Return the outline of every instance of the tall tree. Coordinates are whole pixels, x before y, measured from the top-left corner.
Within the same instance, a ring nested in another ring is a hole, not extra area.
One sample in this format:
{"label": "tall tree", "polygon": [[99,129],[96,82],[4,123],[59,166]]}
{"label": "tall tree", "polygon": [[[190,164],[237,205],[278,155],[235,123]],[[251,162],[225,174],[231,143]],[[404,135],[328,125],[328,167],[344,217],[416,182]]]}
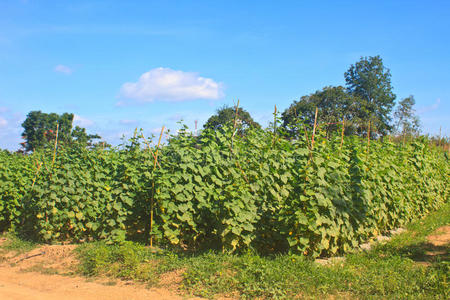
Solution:
{"label": "tall tree", "polygon": [[355,98],[348,94],[345,88],[341,86],[333,87],[332,85],[324,88],[323,89],[307,96],[302,96],[299,101],[294,101],[293,104],[282,113],[283,126],[287,131],[290,136],[295,136],[304,131],[303,128],[298,128],[304,124],[309,127],[312,127],[314,123],[315,113],[315,109],[318,108],[319,114],[319,122],[324,124],[328,133],[336,129],[336,123],[340,122],[344,118],[350,122],[354,119],[357,107],[355,104]]}
{"label": "tall tree", "polygon": [[90,141],[95,138],[101,138],[97,135],[88,135],[84,128],[77,127],[72,131],[72,126],[74,115],[70,113],[64,113],[61,115],[54,113],[44,113],[40,111],[31,111],[27,116],[26,120],[21,124],[24,129],[22,136],[25,141],[21,144],[25,152],[33,151],[36,150],[51,146],[51,142],[56,138],[56,133],[58,133],[58,142],[67,144],[76,142],[83,143],[87,146]]}
{"label": "tall tree", "polygon": [[[206,129],[208,128],[213,129],[217,129],[221,128],[226,125],[233,126],[233,123],[236,116],[236,108],[234,107],[223,106],[222,108],[218,109],[216,113],[207,120],[203,127]],[[250,114],[245,110],[239,107],[237,113],[237,122],[239,126],[239,132],[242,133],[250,127],[258,128],[262,127],[258,123],[254,121]]]}
{"label": "tall tree", "polygon": [[410,95],[410,96],[401,100],[398,104],[396,109],[394,113],[395,125],[395,130],[397,134],[408,135],[413,135],[419,133],[420,123],[419,119],[415,112],[414,108],[415,102],[414,96]]}
{"label": "tall tree", "polygon": [[391,120],[390,116],[394,103],[396,97],[392,90],[390,71],[384,65],[380,56],[375,56],[371,57],[361,57],[360,61],[351,66],[345,74],[346,85],[349,93],[359,99],[358,118],[364,122],[371,121],[374,129],[381,134],[384,135],[393,128],[389,125]]}

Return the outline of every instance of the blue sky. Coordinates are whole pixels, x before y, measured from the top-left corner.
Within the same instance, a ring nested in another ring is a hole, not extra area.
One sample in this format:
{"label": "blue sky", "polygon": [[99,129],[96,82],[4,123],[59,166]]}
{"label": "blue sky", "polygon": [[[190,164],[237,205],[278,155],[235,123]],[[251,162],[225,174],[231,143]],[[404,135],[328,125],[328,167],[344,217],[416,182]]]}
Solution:
{"label": "blue sky", "polygon": [[223,104],[231,105],[239,98],[243,107],[261,124],[267,125],[275,104],[283,111],[296,99],[329,85],[345,85],[344,72],[362,56],[380,55],[392,74],[392,84],[398,100],[413,94],[424,131],[436,135],[442,125],[442,134],[450,137],[450,1],[203,1],[74,1],[0,0],[0,148],[17,149],[22,129],[20,125],[31,110],[60,113],[69,112],[76,114],[76,124],[86,127],[89,132],[98,133],[110,142],[117,143],[122,134],[131,135],[135,127],[142,127],[147,135],[158,132],[162,125],[175,130],[180,117],[192,128],[196,119],[200,126]]}

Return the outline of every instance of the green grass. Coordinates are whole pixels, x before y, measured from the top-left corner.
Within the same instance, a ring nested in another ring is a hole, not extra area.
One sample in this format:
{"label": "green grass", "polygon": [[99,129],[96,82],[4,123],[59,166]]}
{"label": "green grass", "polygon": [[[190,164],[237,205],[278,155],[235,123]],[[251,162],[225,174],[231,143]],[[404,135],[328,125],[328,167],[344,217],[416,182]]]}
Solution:
{"label": "green grass", "polygon": [[51,275],[59,274],[63,275],[56,269],[51,267],[46,267],[44,263],[40,263],[24,269],[19,270],[22,272],[37,272],[42,274]]}
{"label": "green grass", "polygon": [[[379,244],[370,251],[347,255],[345,262],[340,262],[327,266],[322,266],[302,256],[282,255],[267,257],[262,257],[250,252],[239,255],[234,255],[211,252],[189,256],[163,251],[156,252],[136,243],[127,242],[120,245],[110,246],[103,243],[93,243],[80,246],[78,250],[81,263],[80,270],[84,275],[107,275],[115,278],[132,279],[146,282],[150,285],[158,285],[160,276],[164,273],[179,269],[183,270],[181,288],[190,294],[211,298],[220,295],[237,295],[244,299],[265,298],[285,299],[300,298],[310,299],[325,298],[332,295],[336,298],[355,299],[445,299],[449,297],[448,287],[449,264],[448,257],[449,247],[434,247],[426,241],[426,237],[439,227],[448,224],[450,219],[450,204],[446,205],[423,219],[409,225],[408,231],[394,237],[387,244]],[[428,257],[427,252],[437,250],[447,254]]]}
{"label": "green grass", "polygon": [[12,251],[16,252],[18,255],[32,250],[38,246],[39,245],[35,243],[21,238],[12,233],[6,233],[2,235],[6,240],[1,246],[0,244],[0,249],[7,252]]}

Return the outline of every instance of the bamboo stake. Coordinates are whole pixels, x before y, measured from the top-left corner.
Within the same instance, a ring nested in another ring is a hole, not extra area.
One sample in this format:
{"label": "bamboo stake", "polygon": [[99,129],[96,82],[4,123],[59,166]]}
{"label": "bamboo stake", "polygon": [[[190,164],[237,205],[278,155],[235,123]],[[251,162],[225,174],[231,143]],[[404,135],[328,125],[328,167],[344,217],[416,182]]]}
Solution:
{"label": "bamboo stake", "polygon": [[371,121],[369,121],[368,126],[367,136],[368,142],[366,153],[366,159],[367,161],[368,157],[370,149],[370,133],[371,125]]}
{"label": "bamboo stake", "polygon": [[273,138],[272,147],[275,143],[276,137],[276,124],[277,120],[276,116],[277,112],[277,108],[275,104],[274,113],[274,123],[273,134]]}
{"label": "bamboo stake", "polygon": [[314,142],[316,127],[317,123],[318,107],[316,107],[315,115],[314,124],[312,137],[311,148],[312,150],[314,146]]}
{"label": "bamboo stake", "polygon": [[155,167],[156,169],[157,160],[158,156],[158,152],[160,145],[162,137],[165,127],[166,126],[162,126],[160,135],[157,146],[155,153],[154,169]]}
{"label": "bamboo stake", "polygon": [[[154,206],[154,193],[155,189],[154,180],[152,182],[152,196],[150,206],[151,204],[150,219],[150,247],[153,247],[153,237],[152,233],[153,229]],[[156,166],[158,162],[158,152],[160,145],[163,133],[164,133],[164,126],[162,126],[160,135],[155,153],[154,160],[154,167],[153,172],[156,168]]]}
{"label": "bamboo stake", "polygon": [[56,134],[54,146],[54,151],[52,161],[52,168],[53,166],[56,158],[57,146],[59,130],[59,123],[57,123],[56,130]]}
{"label": "bamboo stake", "polygon": [[39,164],[36,160],[37,171],[36,169],[35,175],[32,182],[31,190],[32,190],[34,186],[40,171],[40,167],[41,168],[43,164],[42,162],[40,163]]}
{"label": "bamboo stake", "polygon": [[[155,160],[156,158],[156,157],[150,146],[149,142],[146,139],[142,133],[141,136],[143,138],[144,142],[146,145],[149,151],[152,155]],[[161,167],[158,161],[157,163],[158,165],[161,170]]]}
{"label": "bamboo stake", "polygon": [[233,145],[234,137],[236,132],[237,122],[238,115],[238,111],[240,100],[238,99],[235,109],[235,115],[233,127],[233,133],[231,139],[231,152],[233,152]]}
{"label": "bamboo stake", "polygon": [[342,123],[342,127],[341,138],[341,142],[340,146],[342,150],[344,138],[345,121],[345,117],[344,116]]}
{"label": "bamboo stake", "polygon": [[441,136],[442,126],[440,126],[439,135],[438,148],[441,144]]}

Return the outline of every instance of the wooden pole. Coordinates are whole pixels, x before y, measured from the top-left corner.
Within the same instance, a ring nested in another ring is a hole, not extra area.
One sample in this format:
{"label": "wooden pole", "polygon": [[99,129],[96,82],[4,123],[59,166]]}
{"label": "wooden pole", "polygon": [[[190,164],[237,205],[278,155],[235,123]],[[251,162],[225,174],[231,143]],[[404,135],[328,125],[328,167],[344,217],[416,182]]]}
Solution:
{"label": "wooden pole", "polygon": [[441,144],[441,136],[442,126],[440,126],[439,135],[439,137],[438,146],[442,145]]}
{"label": "wooden pole", "polygon": [[274,123],[273,134],[273,138],[272,147],[275,143],[276,137],[276,124],[277,120],[276,116],[277,112],[277,108],[275,104],[274,111]]}
{"label": "wooden pole", "polygon": [[238,99],[235,109],[235,116],[233,126],[233,133],[231,139],[231,146],[230,148],[232,153],[233,149],[233,142],[236,131],[237,124],[238,112],[238,111],[240,100]]}
{"label": "wooden pole", "polygon": [[160,135],[157,146],[155,153],[154,162],[154,168],[156,168],[157,161],[158,157],[158,153],[162,137],[165,127],[166,126],[162,126]]}
{"label": "wooden pole", "polygon": [[[150,247],[153,247],[153,237],[152,233],[153,229],[154,206],[154,197],[155,189],[154,180],[152,180],[152,196],[150,206],[151,204],[150,219]],[[157,163],[159,164],[157,160],[158,160],[158,152],[160,145],[162,137],[164,130],[164,126],[162,126],[160,135],[154,157],[154,171],[156,168]]]}
{"label": "wooden pole", "polygon": [[340,146],[342,150],[344,138],[345,122],[345,118],[344,116],[342,123],[341,139],[341,143]]}
{"label": "wooden pole", "polygon": [[[153,151],[152,151],[149,143],[144,136],[142,132],[141,137],[143,138],[144,142],[146,145],[149,151],[152,155],[154,159],[155,160],[156,160],[156,156]],[[158,161],[157,163],[158,165],[161,170],[161,167]]]}
{"label": "wooden pole", "polygon": [[311,148],[312,150],[314,146],[314,141],[316,128],[317,122],[318,111],[318,107],[316,107],[315,115],[314,124],[312,137]]}
{"label": "wooden pole", "polygon": [[56,134],[54,146],[54,151],[52,161],[52,168],[53,166],[56,158],[57,146],[59,130],[59,123],[57,123],[56,130]]}
{"label": "wooden pole", "polygon": [[311,147],[309,137],[307,130],[306,125],[303,126],[305,134],[305,138],[307,145],[308,148],[311,152]]}

